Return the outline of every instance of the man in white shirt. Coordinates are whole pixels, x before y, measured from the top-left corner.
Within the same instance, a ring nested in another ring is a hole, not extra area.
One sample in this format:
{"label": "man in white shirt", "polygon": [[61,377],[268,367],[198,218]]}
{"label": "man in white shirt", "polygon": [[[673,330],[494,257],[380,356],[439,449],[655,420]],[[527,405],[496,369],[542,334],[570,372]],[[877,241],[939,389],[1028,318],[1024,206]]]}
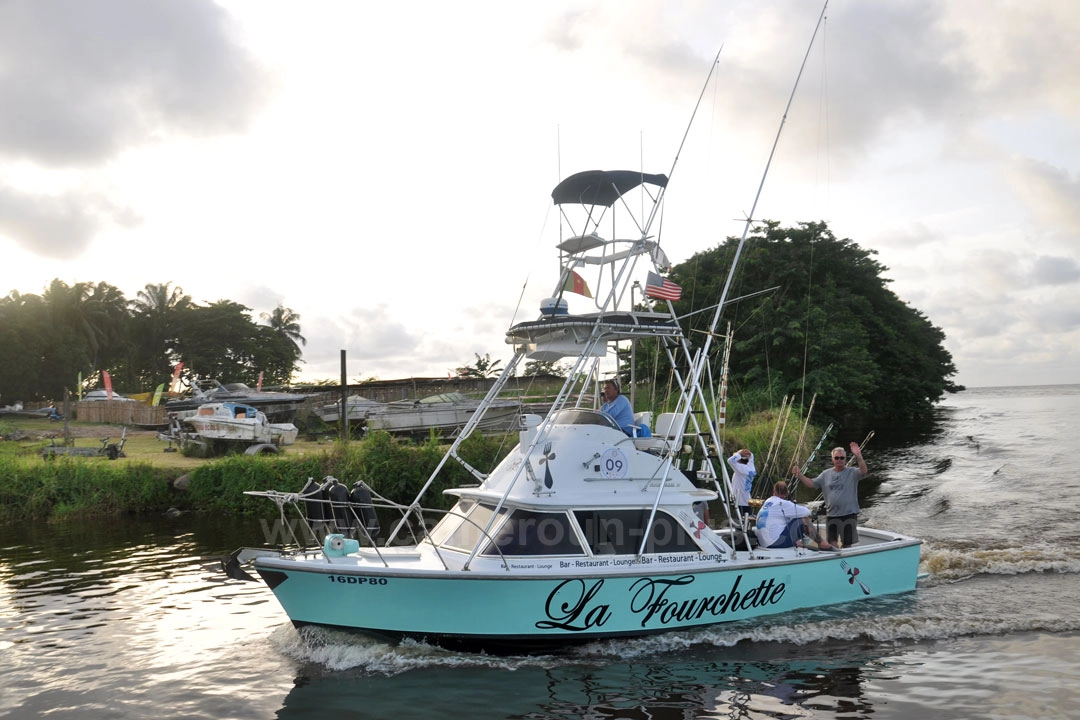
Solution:
{"label": "man in white shirt", "polygon": [[758,513],[755,530],[760,547],[773,548],[802,547],[801,541],[805,535],[803,519],[810,515],[810,509],[796,504],[788,500],[788,489],[786,481],[777,481],[773,487],[773,496],[765,500]]}
{"label": "man in white shirt", "polygon": [[749,501],[756,472],[753,453],[746,447],[735,452],[727,461],[732,470],[730,481],[732,496],[736,505],[743,516],[748,516],[752,515]]}

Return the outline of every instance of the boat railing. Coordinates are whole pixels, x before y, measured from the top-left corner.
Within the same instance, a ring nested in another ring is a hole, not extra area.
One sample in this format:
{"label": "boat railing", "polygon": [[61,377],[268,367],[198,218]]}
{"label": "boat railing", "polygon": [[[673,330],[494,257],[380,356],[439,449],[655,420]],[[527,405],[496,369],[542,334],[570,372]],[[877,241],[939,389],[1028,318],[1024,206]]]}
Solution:
{"label": "boat railing", "polygon": [[[372,533],[350,502],[343,510],[351,516],[342,528],[334,514],[335,506],[341,507],[342,503],[308,494],[268,490],[262,491],[244,491],[246,495],[270,499],[277,505],[282,526],[289,535],[293,545],[300,550],[312,550],[309,539],[317,541],[335,531],[345,531],[341,534],[352,534],[357,528],[364,539],[377,549],[377,536]],[[289,519],[286,507],[291,507],[303,525],[302,538],[297,536],[296,527]],[[326,506],[318,519],[312,518],[301,506],[301,502],[307,507],[314,505],[318,507]],[[381,507],[381,504],[371,503],[371,507]]]}
{"label": "boat railing", "polygon": [[[318,549],[329,562],[330,558],[321,542],[314,549],[305,538],[318,540],[338,530],[348,535],[358,532],[361,537],[353,539],[364,539],[386,568],[390,565],[381,550],[391,546],[379,546],[377,531],[373,534],[364,516],[363,507],[393,511],[401,515],[401,525],[408,528],[414,544],[420,544],[409,517],[414,515],[422,538],[428,541],[444,569],[451,569],[443,555],[440,545],[431,536],[425,514],[447,515],[456,517],[479,530],[478,548],[486,541],[498,554],[504,569],[510,571],[509,561],[487,529],[472,519],[452,509],[447,510],[397,503],[373,492],[372,502],[363,504],[326,499],[313,493],[294,493],[270,490],[260,491],[244,491],[246,495],[270,499],[278,506],[282,527],[286,529],[293,544],[301,551]],[[286,506],[291,506],[306,532],[301,533],[305,539],[298,538],[294,524],[288,521]],[[313,519],[305,509],[311,503],[322,508],[321,519]],[[347,513],[343,524],[337,514],[341,512]]]}

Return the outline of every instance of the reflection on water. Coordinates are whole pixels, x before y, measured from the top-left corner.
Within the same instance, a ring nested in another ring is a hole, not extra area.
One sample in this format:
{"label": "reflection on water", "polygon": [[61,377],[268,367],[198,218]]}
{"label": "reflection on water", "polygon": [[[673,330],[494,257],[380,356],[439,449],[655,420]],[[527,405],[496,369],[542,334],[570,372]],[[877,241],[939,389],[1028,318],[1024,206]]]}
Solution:
{"label": "reflection on water", "polygon": [[422,672],[399,673],[391,677],[324,671],[316,666],[300,677],[284,702],[278,717],[314,717],[319,711],[331,716],[363,706],[366,717],[420,718],[432,716],[427,698],[466,717],[549,718],[601,718],[796,717],[807,713],[799,708],[831,713],[871,713],[872,703],[863,698],[862,688],[868,675],[887,677],[891,671],[874,656],[881,648],[857,647],[810,652],[796,648],[745,645],[726,651],[722,662],[711,659],[716,649],[689,649],[681,653],[656,655],[635,663],[588,663],[533,659],[509,672],[485,666],[455,666],[452,659]]}
{"label": "reflection on water", "polygon": [[1064,717],[1080,698],[1076,683],[1080,676],[1073,656],[1077,635],[1020,634],[998,641],[962,639],[946,645],[935,643],[904,645],[868,641],[804,646],[762,642],[725,649],[703,646],[660,652],[632,663],[610,661],[527,660],[512,669],[471,659],[440,658],[424,669],[386,676],[359,669],[342,671],[309,664],[300,671],[277,716],[284,718],[331,717],[359,712],[361,717],[409,719],[430,717],[436,709],[470,718],[621,718],[663,719],[708,718],[977,718],[986,717],[1037,718]]}

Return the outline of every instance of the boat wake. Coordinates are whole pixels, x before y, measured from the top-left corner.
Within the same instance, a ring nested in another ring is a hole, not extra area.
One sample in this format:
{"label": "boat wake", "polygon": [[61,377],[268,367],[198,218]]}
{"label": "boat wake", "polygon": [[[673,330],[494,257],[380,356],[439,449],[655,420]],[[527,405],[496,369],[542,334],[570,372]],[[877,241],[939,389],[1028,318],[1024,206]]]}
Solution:
{"label": "boat wake", "polygon": [[395,644],[361,635],[311,626],[297,629],[287,622],[271,633],[270,642],[281,653],[297,661],[318,666],[330,671],[363,670],[369,673],[391,676],[420,668],[475,668],[514,669],[527,666],[548,667],[559,665],[562,661],[550,656],[493,656],[481,653],[459,653],[417,641],[408,640]]}
{"label": "boat wake", "polygon": [[[965,637],[1030,632],[1080,632],[1080,617],[1061,618],[1058,603],[1071,603],[1074,599],[1060,596],[1055,585],[1034,593],[1057,599],[1043,606],[1029,594],[1007,592],[996,582],[972,584],[963,580],[1040,573],[1050,583],[1056,575],[1080,572],[1080,551],[1063,553],[1060,549],[934,549],[924,550],[923,564],[929,574],[914,592],[871,598],[859,603],[797,610],[791,613],[642,637],[599,641],[551,655],[494,656],[480,653],[461,653],[410,640],[396,645],[359,635],[310,627],[297,630],[285,623],[270,635],[271,644],[283,655],[326,672],[357,671],[366,674],[393,676],[420,668],[517,670],[527,668],[546,669],[581,663],[600,666],[637,660],[683,660],[689,657],[721,659],[732,655],[752,655],[761,660],[789,657],[796,647],[816,646],[823,650],[867,644],[879,652],[909,644]],[[994,614],[980,610],[991,606],[999,608]],[[1012,601],[1019,604],[1013,611],[1007,607]],[[1027,587],[1032,581],[1030,575],[1023,581]]]}
{"label": "boat wake", "polygon": [[950,583],[980,575],[1017,575],[1027,573],[1048,573],[1071,574],[1080,573],[1080,549],[1056,546],[970,547],[965,548],[949,547],[937,547],[924,543],[919,570],[928,574],[919,580],[922,587],[943,583]]}

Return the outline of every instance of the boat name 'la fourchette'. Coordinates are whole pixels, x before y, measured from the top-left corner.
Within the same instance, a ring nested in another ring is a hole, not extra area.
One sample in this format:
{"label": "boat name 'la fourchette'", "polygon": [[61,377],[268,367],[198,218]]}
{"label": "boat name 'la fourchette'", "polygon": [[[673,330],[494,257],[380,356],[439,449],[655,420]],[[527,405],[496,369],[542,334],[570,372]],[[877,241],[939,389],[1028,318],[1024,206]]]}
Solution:
{"label": "boat name 'la fourchette'", "polygon": [[[630,612],[641,617],[641,626],[646,627],[653,618],[661,625],[698,619],[706,615],[719,616],[727,614],[729,610],[743,610],[777,604],[782,599],[787,586],[771,577],[764,580],[756,587],[740,593],[739,588],[742,577],[741,573],[735,579],[729,591],[725,594],[678,600],[669,599],[666,594],[674,587],[688,586],[694,582],[695,576],[687,575],[672,579],[641,578],[632,585],[629,607]],[[597,579],[589,586],[583,579],[569,579],[559,584],[549,595],[545,607],[548,620],[541,620],[535,624],[537,628],[583,631],[603,626],[613,616],[609,604],[592,603],[604,584],[604,579]]]}

